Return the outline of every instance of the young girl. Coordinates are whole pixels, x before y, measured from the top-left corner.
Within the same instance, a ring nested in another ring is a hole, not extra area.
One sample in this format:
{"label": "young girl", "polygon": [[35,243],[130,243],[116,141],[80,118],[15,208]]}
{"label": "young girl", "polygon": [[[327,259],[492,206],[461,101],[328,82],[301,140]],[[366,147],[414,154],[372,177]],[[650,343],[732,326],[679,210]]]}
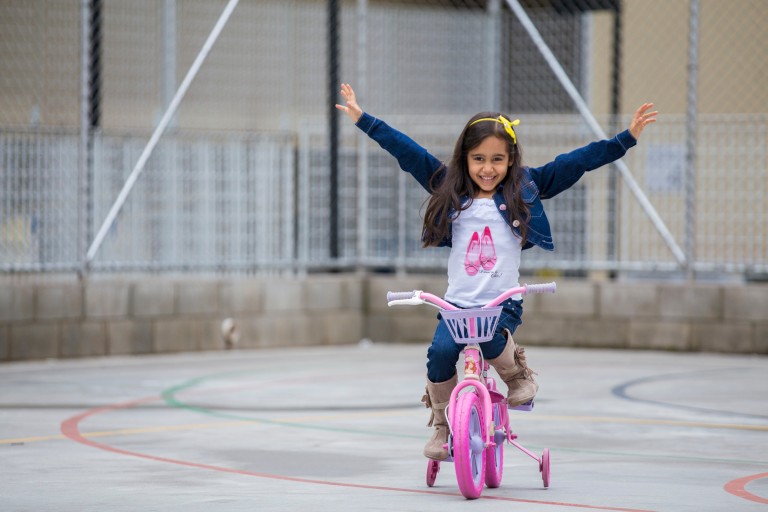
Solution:
{"label": "young girl", "polygon": [[[511,121],[499,112],[481,112],[469,120],[457,140],[450,163],[445,165],[404,134],[362,111],[350,84],[342,84],[340,90],[347,103],[335,107],[346,113],[359,128],[397,159],[401,169],[411,174],[430,194],[424,217],[422,242],[424,246],[450,246],[446,300],[464,308],[484,305],[507,289],[518,286],[521,251],[536,245],[550,251],[554,249],[550,228],[541,200],[551,198],[575,184],[584,173],[619,159],[634,145],[645,127],[656,120],[657,111],[649,112],[653,105],[647,102],[637,109],[628,129],[609,140],[597,141],[559,157],[538,169],[523,166],[515,128],[520,120]],[[462,348],[454,342],[444,322],[439,321],[428,351],[426,393],[422,400],[433,411],[428,425],[436,428],[424,451],[426,457],[437,460],[446,460],[448,431],[445,408],[457,381],[456,364]],[[481,345],[482,353],[508,387],[507,401],[511,407],[533,400],[538,387],[527,364],[523,348],[515,344],[511,336],[522,322],[522,297],[514,296],[502,303],[503,308],[494,339]]]}

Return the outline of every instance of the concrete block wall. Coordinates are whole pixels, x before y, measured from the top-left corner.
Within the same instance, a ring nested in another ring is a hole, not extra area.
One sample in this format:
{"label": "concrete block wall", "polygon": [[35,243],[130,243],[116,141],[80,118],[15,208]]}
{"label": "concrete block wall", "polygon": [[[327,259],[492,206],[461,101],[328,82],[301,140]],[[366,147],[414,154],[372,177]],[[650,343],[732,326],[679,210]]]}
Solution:
{"label": "concrete block wall", "polygon": [[[521,344],[536,345],[669,350],[768,354],[768,284],[736,285],[731,284],[628,282],[558,279],[557,293],[524,297],[523,323],[515,334]],[[441,277],[422,277],[401,281],[385,277],[370,277],[369,282],[369,304],[367,332],[374,341],[429,342],[433,333],[436,309],[410,307],[388,308],[384,299],[387,290],[423,289],[438,294],[445,292],[445,279]]]}
{"label": "concrete block wall", "polygon": [[[225,317],[234,320],[240,337],[239,348],[356,343],[366,337],[378,342],[430,342],[438,311],[428,307],[387,307],[386,292],[422,289],[440,295],[446,290],[444,276],[409,276],[403,279],[389,275],[332,274],[293,278],[177,278],[151,277],[130,279],[100,278],[84,282],[0,284],[0,361],[158,353],[225,349],[220,326]],[[768,284],[738,285],[733,284],[628,282],[558,279],[558,294],[525,297],[523,322],[515,338],[525,345],[569,346],[768,354]]]}
{"label": "concrete block wall", "polygon": [[212,279],[147,277],[130,280],[100,278],[82,283],[53,284],[49,283],[0,285],[0,361],[159,353],[225,349],[225,343],[221,334],[221,323],[226,318],[234,319],[239,335],[239,347],[251,348],[276,346],[354,343],[363,338],[363,287],[360,278],[352,276],[311,276],[304,279],[292,278],[258,279],[254,278]]}

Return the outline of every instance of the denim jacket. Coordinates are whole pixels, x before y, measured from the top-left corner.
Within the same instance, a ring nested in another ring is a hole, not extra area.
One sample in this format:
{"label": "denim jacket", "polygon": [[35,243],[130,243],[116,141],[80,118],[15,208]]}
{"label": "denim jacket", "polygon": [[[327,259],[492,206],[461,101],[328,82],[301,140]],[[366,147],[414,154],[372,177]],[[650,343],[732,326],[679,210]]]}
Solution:
{"label": "denim jacket", "polygon": [[[627,150],[636,145],[636,141],[629,131],[625,130],[611,139],[596,141],[576,150],[558,156],[552,162],[536,168],[523,167],[524,174],[522,196],[530,211],[530,219],[527,226],[527,241],[522,249],[528,249],[535,245],[550,251],[554,250],[551,228],[542,204],[542,199],[549,199],[574,185],[585,173],[623,157]],[[397,159],[401,169],[411,174],[427,191],[432,192],[429,183],[431,176],[443,166],[441,162],[409,137],[369,114],[363,113],[356,125],[383,148]],[[500,186],[493,197],[499,212],[513,231],[519,236],[520,229],[512,226]],[[451,246],[451,239],[447,237],[439,246]]]}

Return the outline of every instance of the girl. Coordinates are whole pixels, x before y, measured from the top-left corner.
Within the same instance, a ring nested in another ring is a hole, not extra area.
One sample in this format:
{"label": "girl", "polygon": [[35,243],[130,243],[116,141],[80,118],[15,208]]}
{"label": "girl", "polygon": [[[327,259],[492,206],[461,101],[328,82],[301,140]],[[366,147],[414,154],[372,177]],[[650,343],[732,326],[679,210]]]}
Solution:
{"label": "girl", "polygon": [[[467,122],[456,143],[451,160],[445,165],[404,134],[362,111],[350,84],[341,84],[341,93],[347,103],[335,107],[348,115],[357,126],[397,159],[401,169],[411,174],[430,194],[424,217],[422,242],[424,246],[450,246],[446,300],[464,308],[484,305],[505,290],[518,285],[521,251],[536,245],[550,251],[554,249],[550,228],[541,200],[551,198],[575,184],[584,173],[619,159],[634,145],[645,127],[656,120],[657,111],[649,112],[653,105],[646,102],[637,109],[628,129],[609,140],[597,141],[559,157],[538,169],[523,166],[515,128],[520,120],[511,121],[499,112],[481,112]],[[424,449],[424,456],[442,461],[448,457],[446,446],[449,431],[444,409],[457,382],[456,365],[461,349],[453,340],[443,322],[439,321],[428,351],[426,393],[422,400],[432,413],[428,426],[433,425],[436,429]],[[494,339],[481,345],[483,356],[496,370],[508,388],[507,403],[512,407],[531,401],[539,389],[527,364],[523,347],[516,345],[511,336],[522,322],[522,297],[514,296],[504,302]]]}

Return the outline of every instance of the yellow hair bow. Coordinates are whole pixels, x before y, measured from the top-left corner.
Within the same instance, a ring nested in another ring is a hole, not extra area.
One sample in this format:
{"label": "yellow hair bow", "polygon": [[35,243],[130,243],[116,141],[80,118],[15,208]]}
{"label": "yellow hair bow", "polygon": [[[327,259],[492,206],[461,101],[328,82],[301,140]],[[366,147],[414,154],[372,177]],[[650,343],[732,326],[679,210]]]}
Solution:
{"label": "yellow hair bow", "polygon": [[510,136],[515,144],[517,143],[516,139],[516,135],[513,127],[520,124],[520,120],[516,119],[510,122],[507,118],[500,114],[497,118],[481,118],[474,121],[468,126],[471,126],[482,121],[492,121],[497,122],[503,125],[505,130]]}

